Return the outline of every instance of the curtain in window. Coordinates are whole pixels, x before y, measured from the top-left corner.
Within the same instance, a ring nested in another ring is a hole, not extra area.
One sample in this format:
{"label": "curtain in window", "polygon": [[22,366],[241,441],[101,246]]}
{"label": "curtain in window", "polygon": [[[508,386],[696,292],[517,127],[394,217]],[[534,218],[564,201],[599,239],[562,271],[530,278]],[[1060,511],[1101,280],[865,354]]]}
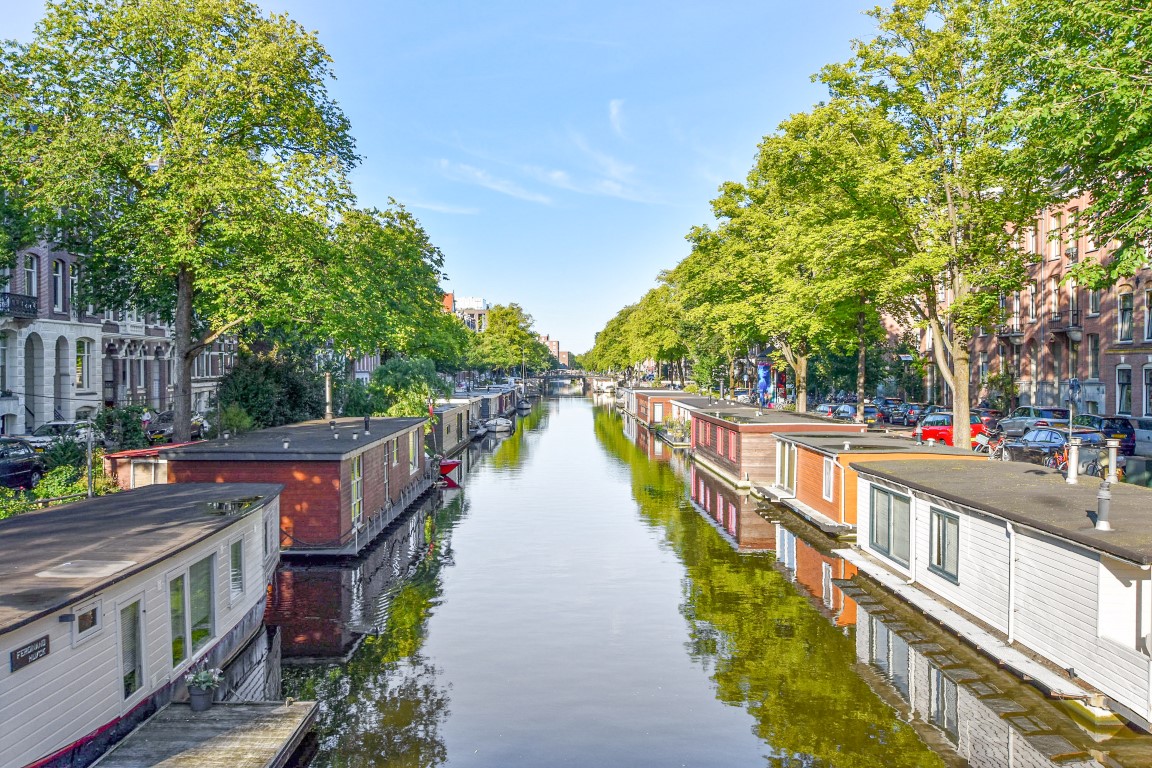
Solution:
{"label": "curtain in window", "polygon": [[141,688],[142,682],[140,608],[140,602],[136,601],[120,609],[121,658],[122,668],[123,694],[126,699]]}

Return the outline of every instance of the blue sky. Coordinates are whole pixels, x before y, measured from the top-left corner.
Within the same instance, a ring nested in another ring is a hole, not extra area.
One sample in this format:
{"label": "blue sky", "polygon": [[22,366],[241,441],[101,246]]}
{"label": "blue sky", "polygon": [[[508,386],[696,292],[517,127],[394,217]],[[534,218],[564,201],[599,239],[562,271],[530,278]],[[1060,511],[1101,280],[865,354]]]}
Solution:
{"label": "blue sky", "polygon": [[[634,302],[689,251],[684,237],[693,225],[711,222],[709,202],[723,180],[745,178],[760,139],[791,113],[806,110],[826,93],[809,79],[823,64],[848,58],[851,38],[871,38],[874,24],[862,11],[877,3],[858,0],[691,2],[632,0],[572,2],[388,2],[369,0],[263,0],[265,10],[285,12],[318,35],[335,62],[333,93],[350,119],[364,161],[352,178],[362,205],[383,207],[392,196],[411,209],[446,255],[447,290],[497,303],[519,302],[535,319],[537,330],[560,340],[562,348],[581,353],[591,346],[595,332],[624,305]],[[35,0],[0,0],[0,37],[27,40],[44,6]]]}

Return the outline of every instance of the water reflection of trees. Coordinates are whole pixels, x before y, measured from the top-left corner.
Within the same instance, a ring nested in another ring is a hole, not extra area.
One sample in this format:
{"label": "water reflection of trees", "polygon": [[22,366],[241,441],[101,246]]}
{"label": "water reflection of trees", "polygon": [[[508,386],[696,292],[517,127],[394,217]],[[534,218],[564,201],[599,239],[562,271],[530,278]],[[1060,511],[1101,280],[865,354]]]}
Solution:
{"label": "water reflection of trees", "polygon": [[441,595],[440,567],[451,560],[449,533],[463,511],[463,496],[458,495],[426,519],[429,554],[393,598],[383,632],[366,638],[347,663],[288,667],[283,670],[284,695],[321,702],[321,710],[316,730],[320,749],[312,764],[317,768],[336,766],[355,768],[360,766],[423,767],[440,765],[447,761],[447,751],[439,730],[449,714],[449,692],[439,681],[437,668],[421,655],[428,616]]}
{"label": "water reflection of trees", "polygon": [[681,478],[667,464],[650,461],[624,436],[619,418],[606,409],[595,409],[594,430],[603,448],[631,469],[632,493],[642,516],[653,528],[662,529],[668,543],[687,568],[682,611],[688,624],[687,650],[710,671],[720,700],[746,709],[757,720],[756,732],[769,746],[768,766],[836,766],[842,768],[873,766],[938,766],[943,764],[855,672],[856,656],[853,637],[832,625],[773,567],[771,555],[738,555],[691,507]]}
{"label": "water reflection of trees", "polygon": [[543,404],[537,404],[527,415],[517,417],[515,431],[501,441],[489,460],[493,466],[502,469],[511,469],[520,467],[527,458],[531,444],[528,439],[529,434],[540,430],[546,426],[548,410]]}

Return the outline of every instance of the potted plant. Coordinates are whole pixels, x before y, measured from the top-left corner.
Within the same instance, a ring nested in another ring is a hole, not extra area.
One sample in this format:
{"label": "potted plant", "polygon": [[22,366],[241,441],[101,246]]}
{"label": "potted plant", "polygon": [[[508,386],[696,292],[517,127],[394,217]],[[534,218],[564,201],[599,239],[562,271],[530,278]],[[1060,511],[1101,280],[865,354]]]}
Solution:
{"label": "potted plant", "polygon": [[184,680],[187,686],[192,711],[198,712],[206,710],[211,706],[215,693],[215,689],[219,687],[223,679],[223,671],[218,668],[202,667],[198,669],[190,669],[184,676]]}

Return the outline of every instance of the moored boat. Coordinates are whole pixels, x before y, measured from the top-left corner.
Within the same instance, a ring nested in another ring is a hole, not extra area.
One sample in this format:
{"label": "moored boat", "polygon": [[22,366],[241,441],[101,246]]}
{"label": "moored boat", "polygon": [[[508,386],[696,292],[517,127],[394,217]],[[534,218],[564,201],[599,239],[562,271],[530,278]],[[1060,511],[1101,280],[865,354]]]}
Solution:
{"label": "moored boat", "polygon": [[512,420],[504,417],[496,417],[488,420],[485,425],[489,431],[499,433],[508,433],[512,432],[514,428],[514,424]]}

